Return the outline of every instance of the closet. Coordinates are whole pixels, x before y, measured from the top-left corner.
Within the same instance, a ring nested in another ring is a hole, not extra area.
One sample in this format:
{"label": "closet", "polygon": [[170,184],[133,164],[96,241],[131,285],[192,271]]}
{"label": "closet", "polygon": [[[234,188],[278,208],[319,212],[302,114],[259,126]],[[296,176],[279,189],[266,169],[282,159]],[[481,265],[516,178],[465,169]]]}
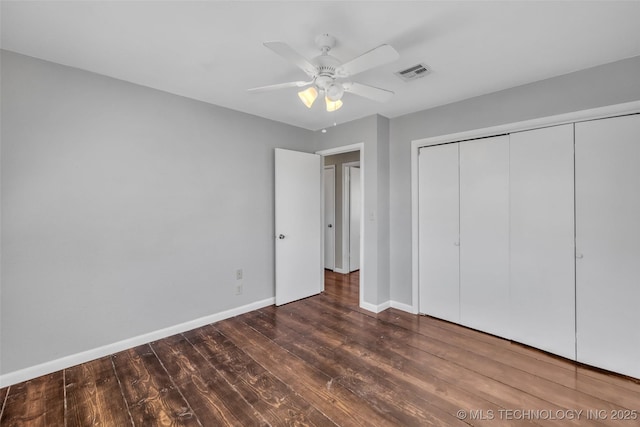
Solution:
{"label": "closet", "polygon": [[527,130],[493,137],[420,147],[418,161],[418,236],[419,311],[591,365],[640,378],[640,148],[640,115],[636,114]]}

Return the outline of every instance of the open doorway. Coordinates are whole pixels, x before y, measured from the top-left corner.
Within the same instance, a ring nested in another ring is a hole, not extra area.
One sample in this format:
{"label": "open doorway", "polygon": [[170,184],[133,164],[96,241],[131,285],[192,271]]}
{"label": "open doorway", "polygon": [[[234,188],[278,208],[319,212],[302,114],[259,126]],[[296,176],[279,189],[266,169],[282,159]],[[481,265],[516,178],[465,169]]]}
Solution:
{"label": "open doorway", "polygon": [[[364,143],[359,143],[317,151],[322,158],[323,166],[335,165],[335,218],[333,226],[334,244],[334,271],[324,269],[324,290],[330,280],[339,279],[340,285],[348,283],[351,290],[355,288],[354,297],[358,300],[358,307],[363,307],[364,299],[365,256],[364,240],[365,221],[361,220],[359,226],[358,245],[359,269],[349,273],[349,258],[351,254],[349,246],[350,239],[344,239],[343,232],[344,217],[349,215],[345,213],[344,193],[343,170],[343,165],[348,163],[359,162],[360,182],[359,200],[360,202],[359,217],[364,219],[365,199],[365,150]],[[323,237],[323,249],[325,243]],[[350,166],[357,166],[356,163]]]}

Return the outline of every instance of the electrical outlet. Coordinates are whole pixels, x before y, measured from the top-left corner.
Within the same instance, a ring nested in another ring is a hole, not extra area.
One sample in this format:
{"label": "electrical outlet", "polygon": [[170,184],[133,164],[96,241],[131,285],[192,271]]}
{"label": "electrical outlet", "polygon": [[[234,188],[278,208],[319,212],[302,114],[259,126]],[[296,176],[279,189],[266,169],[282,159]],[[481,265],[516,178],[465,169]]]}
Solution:
{"label": "electrical outlet", "polygon": [[236,295],[242,295],[243,291],[243,286],[242,282],[236,282]]}
{"label": "electrical outlet", "polygon": [[243,270],[241,269],[237,269],[236,272],[236,280],[242,280],[243,278]]}

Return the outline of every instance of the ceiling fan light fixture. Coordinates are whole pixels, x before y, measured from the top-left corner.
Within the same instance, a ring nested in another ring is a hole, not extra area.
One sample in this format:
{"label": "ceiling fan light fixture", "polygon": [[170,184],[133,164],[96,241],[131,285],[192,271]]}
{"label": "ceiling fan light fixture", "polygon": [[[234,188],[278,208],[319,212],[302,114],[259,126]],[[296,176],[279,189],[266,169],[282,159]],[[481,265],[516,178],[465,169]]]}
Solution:
{"label": "ceiling fan light fixture", "polygon": [[338,83],[331,83],[326,90],[326,94],[327,98],[334,102],[339,101],[342,97],[344,93],[344,89],[342,85]]}
{"label": "ceiling fan light fixture", "polygon": [[326,98],[325,96],[326,105],[326,109],[328,112],[332,112],[337,110],[341,108],[343,104],[342,100],[333,101],[327,96]]}
{"label": "ceiling fan light fixture", "polygon": [[303,103],[307,108],[311,108],[314,102],[318,96],[318,92],[316,88],[312,86],[307,89],[303,91],[298,92],[299,97]]}

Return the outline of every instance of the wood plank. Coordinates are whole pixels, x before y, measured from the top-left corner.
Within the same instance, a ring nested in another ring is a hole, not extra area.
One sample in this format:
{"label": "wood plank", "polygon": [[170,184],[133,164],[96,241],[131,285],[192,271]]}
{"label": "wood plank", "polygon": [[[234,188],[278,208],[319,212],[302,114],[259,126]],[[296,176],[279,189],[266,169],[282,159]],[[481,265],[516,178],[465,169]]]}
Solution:
{"label": "wood plank", "polygon": [[[484,387],[488,378],[501,384],[510,382],[518,384],[518,388],[514,388],[511,392],[523,391],[539,400],[538,403],[549,402],[545,407],[556,410],[567,409],[581,409],[586,410],[594,408],[604,409],[609,413],[614,410],[623,409],[622,407],[571,389],[513,368],[509,365],[501,364],[489,359],[478,356],[467,348],[456,348],[434,337],[428,340],[420,340],[414,335],[405,330],[382,324],[363,316],[358,316],[362,319],[377,327],[377,333],[384,332],[389,329],[386,339],[376,346],[392,348],[395,354],[406,355],[405,359],[408,364],[412,364],[413,360],[420,357],[420,352],[415,355],[411,355],[407,344],[425,352],[422,357],[437,356],[428,362],[429,366],[437,365],[439,361],[450,361],[462,368],[466,368],[487,379],[477,382]],[[342,321],[336,328],[348,336],[362,330],[367,330],[371,328],[357,327]],[[306,317],[321,320],[324,325],[331,326],[331,316],[328,311],[324,312],[321,319],[316,318],[318,310],[310,310]],[[319,301],[305,301],[310,305],[319,305]],[[365,335],[364,344],[375,337]],[[444,373],[440,372],[439,377],[444,378]],[[331,311],[331,306],[325,308]],[[553,399],[553,404],[547,400]],[[545,409],[544,405],[539,409]]]}
{"label": "wood plank", "polygon": [[379,413],[372,411],[368,404],[312,365],[307,364],[258,332],[237,318],[216,323],[215,327],[237,344],[250,356],[280,379],[291,387],[293,391],[303,396],[329,418],[339,425],[348,427],[376,425],[382,427],[389,427],[397,425],[398,421],[384,413]]}
{"label": "wood plank", "polygon": [[159,425],[182,426],[202,426],[179,391],[174,385],[149,345],[143,345],[113,355],[114,367],[118,376],[135,426]]}
{"label": "wood plank", "polygon": [[[290,329],[290,336],[282,336],[275,339],[278,344],[309,363],[319,367],[328,375],[360,397],[369,401],[371,406],[387,411],[404,425],[419,423],[426,425],[467,425],[439,408],[431,405],[428,401],[402,388],[396,387],[386,378],[375,373],[370,365],[366,364],[364,360],[355,358],[338,348],[318,343]],[[276,328],[281,329],[285,328],[286,316],[276,318],[261,312],[253,314],[250,324],[259,331]],[[318,329],[314,329],[315,337]]]}
{"label": "wood plank", "polygon": [[64,427],[64,380],[62,370],[51,374],[43,376],[12,386],[7,396],[2,418],[2,426],[54,427]]}
{"label": "wood plank", "polygon": [[[420,358],[414,359],[393,352],[387,344],[388,336],[373,337],[364,334],[364,328],[355,325],[344,334],[339,332],[342,320],[337,320],[329,312],[313,313],[309,310],[302,310],[298,306],[286,308],[291,311],[284,316],[291,327],[303,329],[310,322],[321,331],[314,332],[314,337],[328,344],[325,337],[335,335],[334,339],[341,347],[334,350],[340,353],[347,352],[351,358],[365,360],[370,363],[370,370],[391,382],[394,388],[402,389],[417,395],[446,412],[453,417],[457,417],[458,411],[462,409],[497,414],[503,408],[456,385],[456,372],[452,374],[449,382],[443,380],[432,373],[436,370],[432,363],[424,363]],[[480,419],[466,421],[473,425],[496,425],[497,419]],[[501,420],[501,425],[534,425],[526,421],[511,422],[510,420]],[[279,324],[284,321],[277,317]],[[486,377],[480,380],[486,382]]]}
{"label": "wood plank", "polygon": [[[455,382],[447,382],[432,373],[434,367],[430,366],[425,367],[420,358],[408,358],[393,352],[387,345],[388,337],[381,335],[363,335],[362,326],[357,324],[353,324],[353,330],[347,330],[342,327],[343,320],[326,311],[311,313],[296,307],[290,307],[296,314],[290,318],[298,323],[298,327],[303,326],[303,319],[314,324],[319,328],[333,331],[343,343],[341,347],[350,353],[361,358],[370,359],[380,373],[395,383],[397,387],[406,387],[428,398],[431,403],[445,410],[452,415],[456,415],[458,410],[462,408],[469,408],[480,409],[497,413],[500,407],[455,385]],[[480,420],[476,425],[484,425],[486,421],[495,422],[492,420]]]}
{"label": "wood plank", "polygon": [[[620,398],[632,404],[640,398],[640,382],[612,373],[607,373],[577,364],[572,361],[546,353],[542,351],[495,337],[457,325],[426,316],[414,316],[407,313],[392,309],[382,313],[380,319],[404,328],[411,332],[430,337],[437,335],[443,337],[451,344],[468,346],[469,342],[473,343],[473,350],[496,360],[508,359],[518,368],[539,376],[558,382],[563,380],[562,384],[568,386],[573,382],[587,393],[595,393],[594,396],[604,398],[612,403],[621,403]],[[625,399],[625,394],[630,392],[629,399]],[[602,397],[605,392],[607,397]]]}
{"label": "wood plank", "polygon": [[[410,341],[415,337],[402,330],[389,325],[384,326],[365,316],[360,316],[356,313],[350,314],[366,323],[358,325],[356,321],[351,323],[342,321],[338,324],[332,321],[330,311],[334,308],[326,306],[321,318],[316,317],[317,310],[309,311],[305,316],[311,320],[322,320],[324,325],[332,327],[346,336],[354,336],[361,331],[365,331],[360,343],[365,346],[370,342],[375,341],[376,337],[367,332],[372,329],[370,325],[375,325],[377,333],[385,338],[377,341],[374,348],[385,348],[391,350],[394,358],[401,355],[405,371],[414,367],[417,376],[420,369],[420,365],[414,365],[419,359],[433,371],[435,376],[450,381],[473,381],[466,384],[465,389],[473,390],[477,394],[486,393],[487,397],[492,395],[486,388],[488,384],[494,383],[492,389],[498,388],[499,392],[495,398],[508,394],[519,394],[523,397],[530,396],[529,402],[521,402],[521,406],[513,406],[516,402],[511,402],[511,406],[503,406],[507,408],[516,408],[520,407],[557,410],[568,409],[581,409],[585,411],[595,408],[605,409],[609,411],[623,408],[575,391],[486,358],[481,358],[464,348],[456,348],[443,341],[435,339]],[[504,384],[513,384],[511,391],[504,389]],[[313,305],[321,304],[316,301],[308,301],[304,304]],[[582,420],[579,425],[584,425],[586,421]],[[369,346],[369,351],[375,350]],[[300,310],[292,307],[291,310]]]}
{"label": "wood plank", "polygon": [[459,335],[475,340],[480,340],[498,348],[502,348],[563,368],[572,370],[577,375],[588,377],[636,392],[640,389],[640,379],[635,379],[597,369],[542,351],[517,343],[487,334],[459,325],[427,316],[417,316],[395,309],[389,309],[379,314],[380,319],[403,325],[411,324],[417,326],[417,330],[409,328],[419,334],[425,325],[430,328],[435,327],[442,329],[448,333]]}
{"label": "wood plank", "polygon": [[213,368],[183,335],[177,335],[153,343],[152,346],[161,361],[176,384],[188,399],[191,407],[199,419],[211,424],[220,425],[260,426],[266,423],[264,419],[217,370]]}
{"label": "wood plank", "polygon": [[[626,388],[588,376],[576,375],[576,364],[566,360],[565,366],[550,363],[538,359],[527,353],[514,352],[507,348],[499,348],[484,341],[471,338],[467,336],[449,332],[438,328],[427,329],[423,327],[420,334],[425,337],[438,339],[467,350],[496,362],[504,364],[536,376],[613,404],[629,408],[637,405],[640,400],[640,385],[634,390]],[[413,330],[407,330],[408,334],[414,334]],[[530,354],[539,350],[530,349]]]}
{"label": "wood plank", "polygon": [[111,357],[106,357],[76,366],[65,370],[66,408],[66,427],[96,425],[106,425],[121,426],[132,425],[132,421],[113,368]]}
{"label": "wood plank", "polygon": [[242,395],[250,404],[256,408],[271,425],[292,425],[299,424],[304,425],[327,426],[335,424],[301,397],[295,393],[285,384],[241,350],[217,329],[209,325],[186,334],[194,346]]}

